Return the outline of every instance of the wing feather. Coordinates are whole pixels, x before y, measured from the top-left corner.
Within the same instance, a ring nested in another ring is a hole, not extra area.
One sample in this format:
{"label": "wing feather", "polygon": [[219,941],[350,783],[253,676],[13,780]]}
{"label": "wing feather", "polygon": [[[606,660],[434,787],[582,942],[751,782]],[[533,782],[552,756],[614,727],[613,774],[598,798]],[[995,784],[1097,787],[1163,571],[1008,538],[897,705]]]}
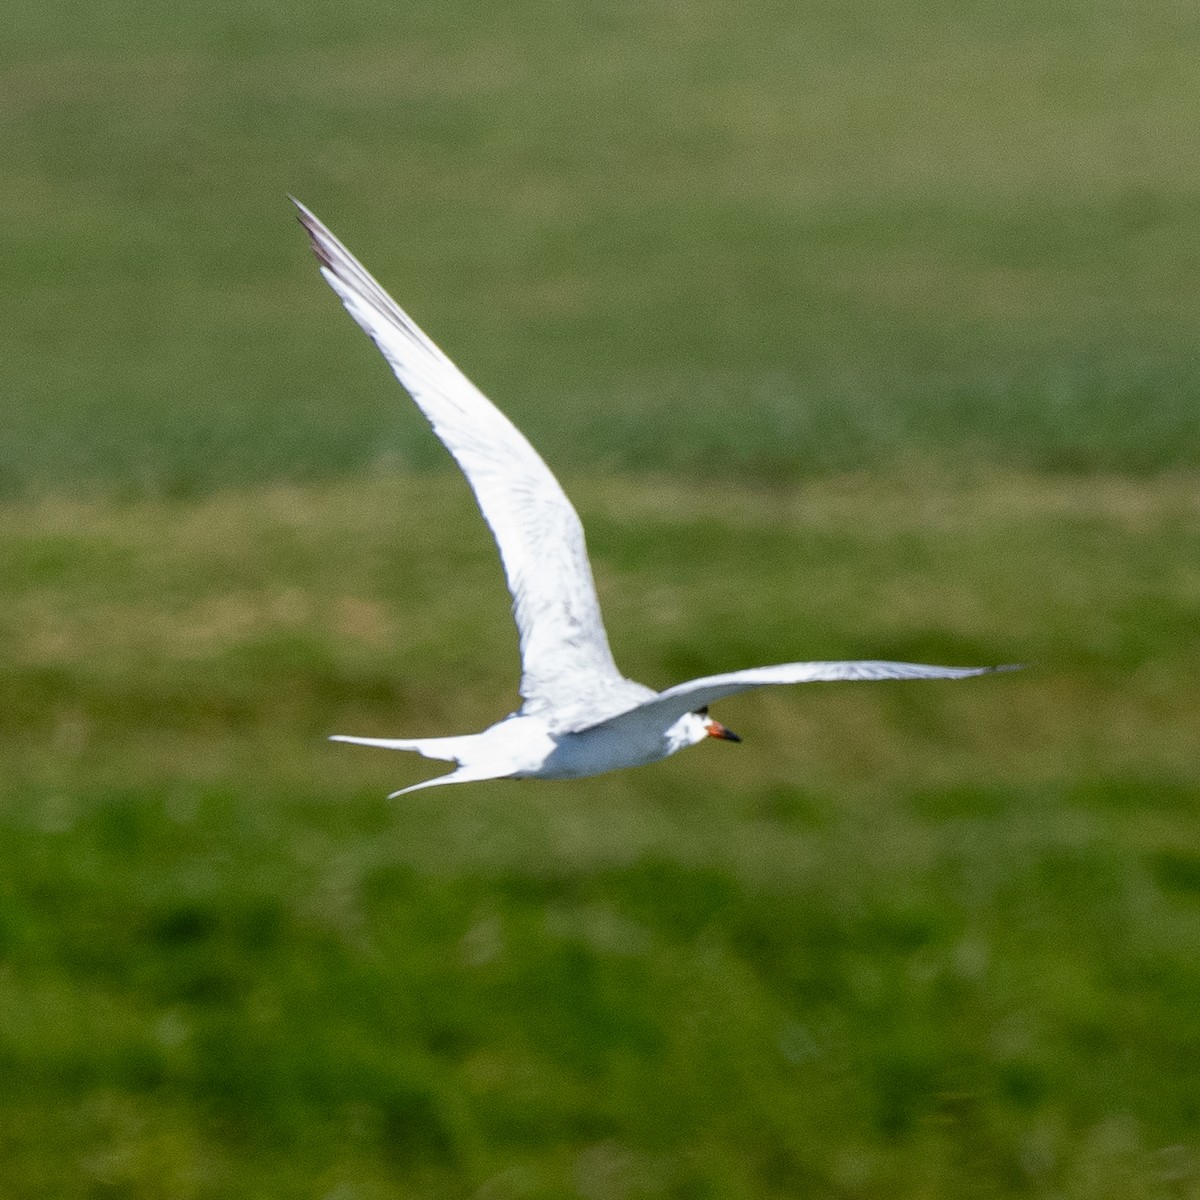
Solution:
{"label": "wing feather", "polygon": [[629,685],[617,669],[607,641],[579,517],[551,471],[519,430],[481,393],[405,313],[347,249],[306,207],[293,199],[326,279],[356,322],[370,336],[465,475],[497,544],[514,605],[523,669],[520,690],[527,710],[575,724],[585,712],[600,713],[629,705]]}
{"label": "wing feather", "polygon": [[966,668],[871,660],[859,661],[799,662],[753,668],[698,678],[668,688],[634,708],[598,724],[610,729],[625,721],[643,728],[647,722],[665,730],[681,717],[718,700],[767,686],[820,682],[925,679],[958,679],[1016,669],[1014,665],[977,668]]}

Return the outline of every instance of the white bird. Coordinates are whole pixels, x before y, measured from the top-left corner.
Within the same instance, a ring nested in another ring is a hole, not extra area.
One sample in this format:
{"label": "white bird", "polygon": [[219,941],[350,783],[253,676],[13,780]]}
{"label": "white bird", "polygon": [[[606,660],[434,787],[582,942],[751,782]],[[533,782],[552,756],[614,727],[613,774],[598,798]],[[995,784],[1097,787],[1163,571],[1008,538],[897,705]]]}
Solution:
{"label": "white bird", "polygon": [[371,338],[464,473],[497,544],[512,598],[522,661],[521,708],[480,733],[435,738],[387,739],[336,735],[330,740],[407,751],[457,764],[454,771],[391,793],[397,796],[426,787],[499,778],[578,778],[649,763],[710,738],[741,740],[707,713],[710,702],[765,686],[819,681],[964,678],[1007,668],[962,668],[880,661],[797,662],[740,670],[691,680],[659,692],[624,677],[615,665],[606,637],[579,518],[553,474],[519,430],[460,372],[329,230],[303,204],[294,200],[325,278],[355,320]]}

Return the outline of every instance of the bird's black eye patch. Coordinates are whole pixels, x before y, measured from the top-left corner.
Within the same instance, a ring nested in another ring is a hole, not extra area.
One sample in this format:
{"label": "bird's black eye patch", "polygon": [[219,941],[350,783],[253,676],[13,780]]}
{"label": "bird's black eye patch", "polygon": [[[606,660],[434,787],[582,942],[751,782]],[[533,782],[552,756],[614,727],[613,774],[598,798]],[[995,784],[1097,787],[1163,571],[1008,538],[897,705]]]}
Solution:
{"label": "bird's black eye patch", "polygon": [[707,704],[696,711],[696,715],[707,716],[709,710]]}

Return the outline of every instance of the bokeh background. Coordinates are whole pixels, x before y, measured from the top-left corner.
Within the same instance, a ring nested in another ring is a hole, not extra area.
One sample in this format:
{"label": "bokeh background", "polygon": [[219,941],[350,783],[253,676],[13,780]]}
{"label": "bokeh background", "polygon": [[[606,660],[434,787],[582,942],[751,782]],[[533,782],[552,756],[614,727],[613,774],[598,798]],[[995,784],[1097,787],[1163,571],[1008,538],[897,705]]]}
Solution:
{"label": "bokeh background", "polygon": [[[1193,1197],[1200,1195],[1200,747],[1196,682],[1200,666],[1200,20],[1181,0],[803,0],[273,1],[184,5],[52,0],[10,8],[0,49],[0,651],[0,1197],[644,1198]],[[1020,674],[955,683],[812,687],[729,700],[717,714],[745,736],[644,769],[568,785],[497,783],[383,799],[436,764],[325,743],[325,733],[434,734],[479,729],[515,706],[516,642],[496,555],[461,478],[316,272],[285,193],[315,208],[544,453],[579,504],[618,661],[646,683],[806,656],[1030,663]]]}

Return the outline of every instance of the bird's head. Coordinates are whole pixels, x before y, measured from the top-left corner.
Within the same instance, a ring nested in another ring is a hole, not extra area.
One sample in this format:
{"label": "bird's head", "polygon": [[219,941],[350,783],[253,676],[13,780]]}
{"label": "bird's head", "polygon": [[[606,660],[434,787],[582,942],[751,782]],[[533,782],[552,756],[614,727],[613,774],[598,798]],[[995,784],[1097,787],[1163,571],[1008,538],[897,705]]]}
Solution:
{"label": "bird's head", "polygon": [[693,712],[683,715],[670,732],[679,739],[680,745],[692,745],[703,741],[707,738],[714,738],[736,742],[742,741],[739,736],[709,716],[707,706]]}

